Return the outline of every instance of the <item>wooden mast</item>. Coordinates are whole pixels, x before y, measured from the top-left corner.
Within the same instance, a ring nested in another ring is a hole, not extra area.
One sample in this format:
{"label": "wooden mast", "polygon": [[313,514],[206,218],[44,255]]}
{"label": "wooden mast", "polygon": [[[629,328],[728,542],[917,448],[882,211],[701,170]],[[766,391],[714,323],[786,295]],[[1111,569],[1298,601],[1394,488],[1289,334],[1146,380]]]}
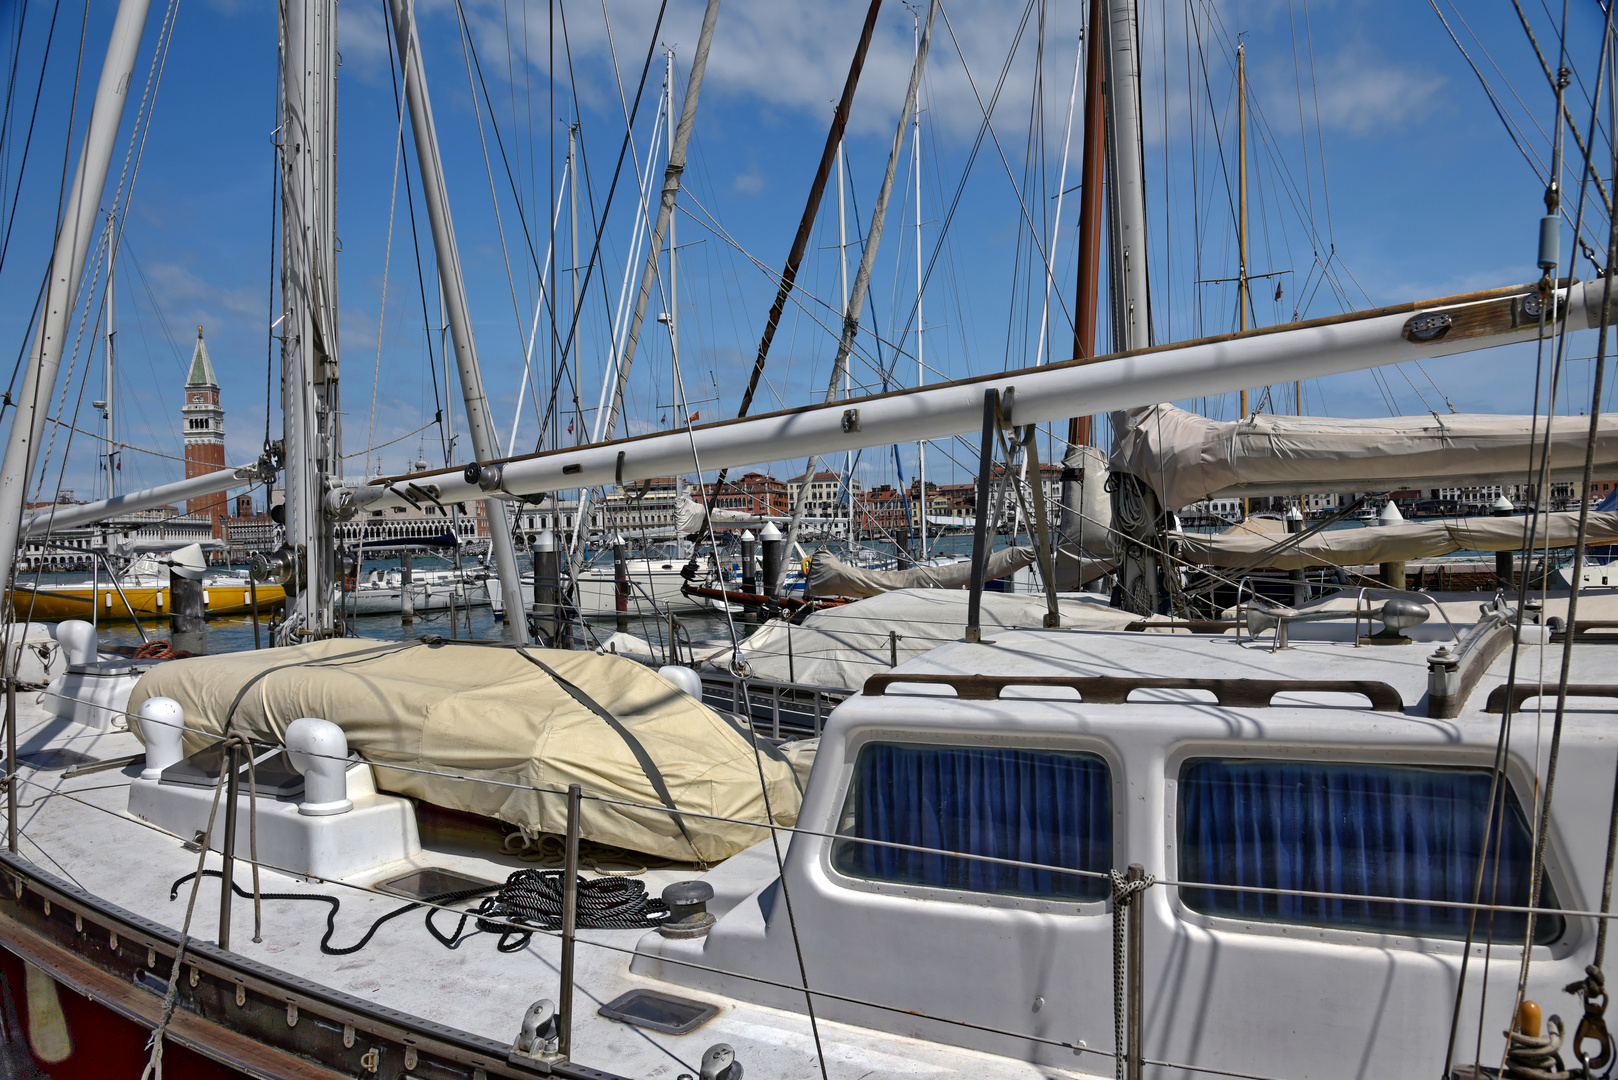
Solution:
{"label": "wooden mast", "polygon": [[[1085,104],[1082,152],[1076,311],[1073,358],[1094,357],[1100,271],[1101,236],[1104,227],[1103,208],[1103,180],[1105,169],[1105,64],[1103,0],[1091,0],[1086,40]],[[1089,445],[1092,437],[1090,416],[1070,418],[1068,437],[1069,446]]]}

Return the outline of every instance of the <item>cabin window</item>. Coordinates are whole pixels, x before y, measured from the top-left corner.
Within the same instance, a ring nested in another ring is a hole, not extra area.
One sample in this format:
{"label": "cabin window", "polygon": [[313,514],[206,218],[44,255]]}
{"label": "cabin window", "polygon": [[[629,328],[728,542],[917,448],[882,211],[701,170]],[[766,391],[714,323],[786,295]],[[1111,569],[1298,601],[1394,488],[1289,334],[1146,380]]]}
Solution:
{"label": "cabin window", "polygon": [[[1097,754],[1036,749],[870,743],[860,749],[838,834],[843,836],[1105,874],[1112,858],[1112,811],[1110,769]],[[1107,879],[840,839],[833,843],[832,860],[837,871],[852,877],[934,888],[1048,898],[1073,902],[1103,900],[1109,893]]]}
{"label": "cabin window", "polygon": [[[1181,770],[1178,795],[1179,875],[1182,881],[1436,901],[1432,906],[1181,887],[1185,906],[1209,915],[1440,938],[1465,938],[1473,911],[1440,903],[1471,903],[1485,840],[1492,775],[1489,769],[1265,760],[1200,759],[1187,762]],[[1484,868],[1482,901],[1512,906],[1527,906],[1533,842],[1523,810],[1507,784],[1503,830],[1497,825]],[[1525,914],[1499,911],[1493,915],[1493,938],[1521,941],[1527,927]],[[1536,921],[1535,943],[1547,944],[1562,937],[1565,919],[1541,914]],[[1559,906],[1547,878],[1542,884],[1540,908]],[[1488,914],[1480,913],[1475,928],[1479,940],[1490,933]]]}

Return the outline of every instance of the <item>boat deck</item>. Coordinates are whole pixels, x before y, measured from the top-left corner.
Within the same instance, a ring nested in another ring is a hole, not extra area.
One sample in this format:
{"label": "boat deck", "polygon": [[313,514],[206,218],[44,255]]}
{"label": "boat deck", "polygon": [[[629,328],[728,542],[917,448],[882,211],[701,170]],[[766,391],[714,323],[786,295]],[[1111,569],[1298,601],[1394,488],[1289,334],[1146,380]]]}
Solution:
{"label": "boat deck", "polygon": [[[387,922],[365,948],[346,956],[323,955],[318,946],[326,925],[324,905],[265,899],[261,943],[253,940],[253,903],[237,897],[232,911],[231,946],[240,955],[356,998],[508,1045],[516,1037],[525,1009],[538,998],[557,998],[560,937],[538,932],[520,952],[498,953],[494,934],[475,934],[451,951],[429,935],[418,912]],[[125,809],[135,766],[65,779],[62,772],[29,767],[28,758],[47,750],[68,749],[99,760],[141,752],[140,742],[127,731],[95,735],[46,715],[35,703],[19,697],[21,854],[49,872],[135,914],[176,929],[183,924],[189,884],[171,901],[173,882],[196,869],[197,855],[178,838],[130,816]],[[631,955],[644,930],[595,930],[578,932],[573,1060],[628,1077],[697,1075],[704,1050],[717,1042],[730,1042],[749,1073],[773,1077],[821,1077],[813,1034],[805,1015],[749,1004],[635,976],[628,971]],[[375,869],[344,882],[307,880],[268,869],[262,870],[262,891],[340,897],[335,946],[358,941],[374,920],[405,902],[369,888],[414,866],[443,868],[501,882],[514,870],[545,864],[499,853],[500,832],[453,821],[445,825],[423,824],[421,857]],[[1046,1067],[821,1020],[820,1041],[829,1075],[919,1077],[965,1074],[1009,1078],[1053,1075]],[[654,987],[721,1007],[717,1016],[686,1036],[672,1036],[604,1019],[597,1008],[636,987]],[[777,875],[773,852],[767,841],[700,875],[690,866],[657,864],[640,874],[652,896],[672,882],[702,875],[717,891],[708,910],[721,914]],[[194,937],[212,942],[217,934],[219,883],[211,877],[199,889],[192,929]],[[237,883],[252,887],[246,851],[238,851]],[[1110,1072],[1111,1061],[1096,1057],[1093,1072]],[[455,918],[443,913],[436,922],[447,931]],[[211,853],[206,864],[217,869],[221,860]],[[167,959],[155,974],[168,978]],[[623,870],[620,859],[602,864]],[[587,861],[580,871],[595,877]]]}

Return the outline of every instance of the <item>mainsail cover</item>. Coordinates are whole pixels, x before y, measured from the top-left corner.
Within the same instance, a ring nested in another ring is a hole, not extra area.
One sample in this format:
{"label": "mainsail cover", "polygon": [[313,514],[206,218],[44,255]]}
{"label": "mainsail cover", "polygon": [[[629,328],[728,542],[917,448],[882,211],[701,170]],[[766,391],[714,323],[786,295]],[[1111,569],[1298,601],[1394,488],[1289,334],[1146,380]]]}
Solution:
{"label": "mainsail cover", "polygon": [[[1252,566],[1292,569],[1320,566],[1357,566],[1432,558],[1460,551],[1519,551],[1528,543],[1529,517],[1475,517],[1429,522],[1323,531],[1275,554],[1267,554],[1286,541],[1286,536],[1233,529],[1217,535],[1175,534],[1180,556],[1189,562],[1223,567]],[[1574,547],[1579,516],[1575,513],[1543,514],[1533,531],[1536,550]],[[1591,512],[1587,525],[1587,544],[1618,542],[1618,513]]]}
{"label": "mainsail cover", "polygon": [[278,649],[172,661],[153,667],[137,684],[128,707],[133,714],[148,697],[172,697],[185,709],[187,753],[203,748],[228,728],[257,741],[279,744],[292,720],[307,716],[327,719],[344,729],[351,747],[375,767],[377,783],[384,790],[548,833],[565,832],[567,785],[579,782],[585,793],[638,804],[583,799],[580,835],[592,840],[681,861],[717,862],[768,836],[765,829],[739,822],[767,821],[760,764],[776,824],[791,825],[801,798],[790,765],[767,743],[754,744],[738,725],[682,693],[654,672],[628,659],[585,652],[461,644],[398,643],[349,638]]}
{"label": "mainsail cover", "polygon": [[[1216,422],[1164,403],[1114,415],[1115,440],[1110,468],[1139,476],[1157,491],[1163,506],[1176,510],[1209,497],[1255,497],[1316,492],[1384,491],[1394,488],[1519,483],[1538,475],[1546,421],[1529,416],[1459,414],[1362,420],[1258,414],[1241,421]],[[1581,479],[1590,422],[1587,417],[1559,417],[1552,421],[1550,447],[1552,481]],[[1595,467],[1601,477],[1618,476],[1618,417],[1602,417],[1598,422]]]}

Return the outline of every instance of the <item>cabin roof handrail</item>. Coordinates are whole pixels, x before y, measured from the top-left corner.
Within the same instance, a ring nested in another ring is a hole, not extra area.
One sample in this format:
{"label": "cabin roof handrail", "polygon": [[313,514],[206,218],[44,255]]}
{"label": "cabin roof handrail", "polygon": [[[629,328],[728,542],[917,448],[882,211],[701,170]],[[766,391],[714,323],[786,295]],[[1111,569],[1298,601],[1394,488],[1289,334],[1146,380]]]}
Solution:
{"label": "cabin roof handrail", "polygon": [[[1502,684],[1491,691],[1485,706],[1485,713],[1502,714],[1509,699],[1513,713],[1527,700],[1538,697],[1554,697],[1560,692],[1555,684],[1520,683],[1513,685]],[[1571,697],[1587,697],[1618,698],[1618,684],[1581,684],[1571,683],[1566,686],[1566,696]]]}
{"label": "cabin roof handrail", "polygon": [[1077,690],[1085,704],[1128,704],[1129,693],[1138,689],[1173,689],[1210,691],[1220,706],[1235,708],[1269,708],[1278,693],[1351,693],[1366,696],[1375,712],[1402,712],[1405,704],[1397,688],[1381,680],[1339,680],[1108,676],[1005,676],[976,674],[882,673],[868,677],[861,692],[867,696],[883,696],[894,684],[948,685],[961,700],[1000,700],[1002,691],[1009,687],[1050,687]]}

